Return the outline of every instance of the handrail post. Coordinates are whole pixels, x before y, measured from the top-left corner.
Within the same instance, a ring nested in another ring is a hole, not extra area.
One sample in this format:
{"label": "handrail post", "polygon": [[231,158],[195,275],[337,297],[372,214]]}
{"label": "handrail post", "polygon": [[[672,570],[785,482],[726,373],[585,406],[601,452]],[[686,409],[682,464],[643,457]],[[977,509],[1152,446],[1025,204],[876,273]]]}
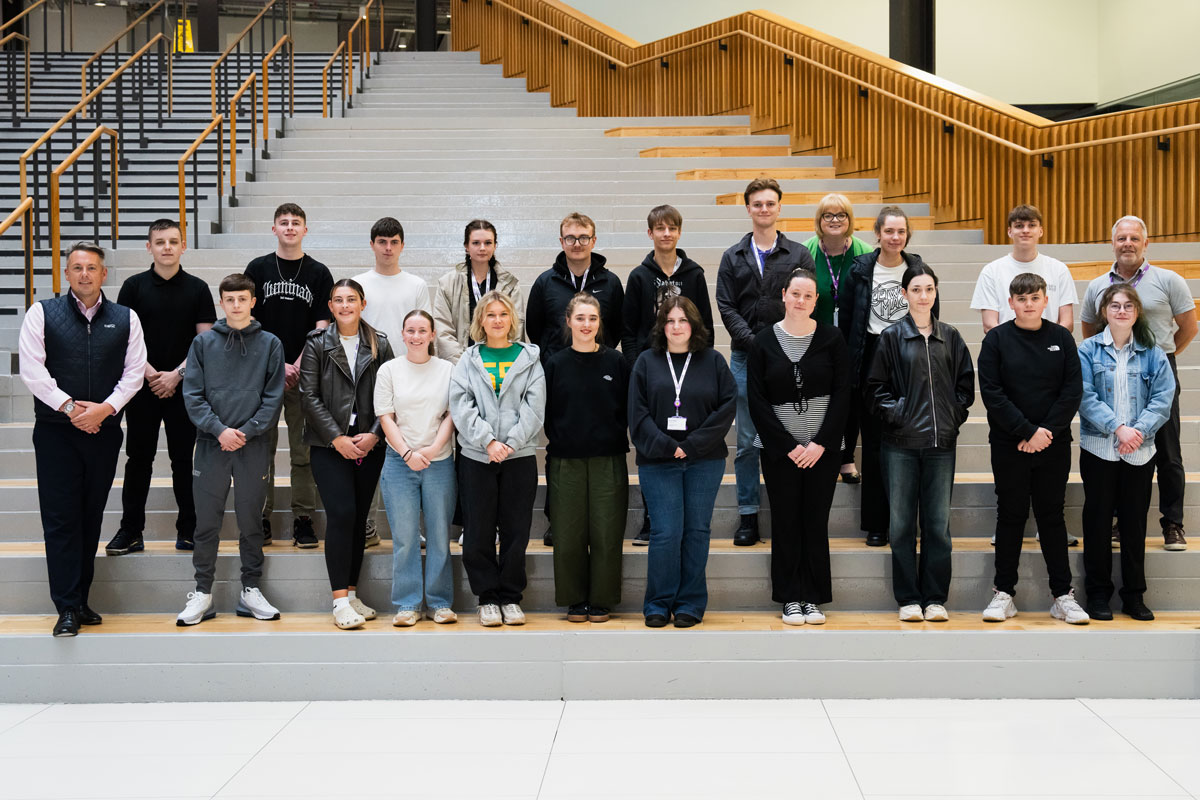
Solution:
{"label": "handrail post", "polygon": [[223,157],[224,149],[224,124],[222,123],[218,128],[218,143],[216,164],[217,172],[217,192],[216,196],[218,216],[217,227],[217,232],[220,233],[223,229],[223,189],[224,167]]}
{"label": "handrail post", "polygon": [[25,280],[26,310],[32,305],[34,296],[33,277],[33,211],[32,198],[23,216],[22,229],[22,238],[24,250],[25,270]]}
{"label": "handrail post", "polygon": [[[99,232],[100,228],[100,190],[98,185],[92,193],[93,217],[93,231],[92,242],[100,242],[100,236]],[[102,167],[102,155],[100,146],[92,147],[92,155],[94,182],[98,184],[98,178],[101,173]],[[75,168],[72,172],[78,175],[79,170]],[[78,197],[76,201],[78,204]]]}

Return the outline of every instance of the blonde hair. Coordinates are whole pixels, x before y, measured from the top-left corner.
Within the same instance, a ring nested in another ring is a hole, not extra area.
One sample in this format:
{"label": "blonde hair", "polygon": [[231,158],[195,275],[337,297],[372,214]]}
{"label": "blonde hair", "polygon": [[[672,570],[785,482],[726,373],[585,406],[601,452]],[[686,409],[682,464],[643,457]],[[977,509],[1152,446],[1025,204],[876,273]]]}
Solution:
{"label": "blonde hair", "polygon": [[847,215],[847,230],[845,237],[847,241],[852,238],[855,231],[855,219],[852,205],[844,194],[834,192],[826,195],[819,201],[814,214],[814,231],[819,239],[823,233],[822,224],[822,215],[834,209],[842,211]]}
{"label": "blonde hair", "polygon": [[483,320],[488,306],[498,302],[504,306],[510,316],[510,325],[507,337],[510,343],[516,341],[516,333],[519,323],[518,315],[516,307],[512,300],[505,294],[497,290],[493,290],[483,295],[477,303],[472,319],[469,332],[472,339],[478,342],[485,342],[487,337],[483,325]]}

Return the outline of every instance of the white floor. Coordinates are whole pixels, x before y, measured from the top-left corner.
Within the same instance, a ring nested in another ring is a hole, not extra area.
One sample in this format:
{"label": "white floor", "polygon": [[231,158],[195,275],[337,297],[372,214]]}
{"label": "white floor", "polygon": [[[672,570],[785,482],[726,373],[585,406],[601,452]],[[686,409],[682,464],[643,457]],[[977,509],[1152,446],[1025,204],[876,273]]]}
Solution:
{"label": "white floor", "polygon": [[1193,797],[1200,795],[1200,700],[958,701],[947,700],[799,701],[481,702],[335,702],[100,705],[0,705],[0,798],[428,798],[554,800],[572,798],[737,798],[741,800],[871,798],[1108,798]]}

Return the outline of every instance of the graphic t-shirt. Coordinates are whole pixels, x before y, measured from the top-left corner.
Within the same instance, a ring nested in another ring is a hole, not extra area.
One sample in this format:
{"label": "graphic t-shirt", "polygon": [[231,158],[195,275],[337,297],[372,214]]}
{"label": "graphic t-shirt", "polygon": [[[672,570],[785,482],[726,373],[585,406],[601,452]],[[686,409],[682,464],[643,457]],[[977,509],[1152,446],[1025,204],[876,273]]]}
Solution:
{"label": "graphic t-shirt", "polygon": [[515,362],[521,351],[522,346],[516,342],[506,348],[498,349],[489,347],[485,345],[480,345],[479,352],[485,369],[491,377],[494,390],[498,397],[505,375]]}
{"label": "graphic t-shirt", "polygon": [[868,326],[868,332],[876,336],[896,322],[904,318],[910,309],[901,289],[901,279],[907,267],[904,263],[895,267],[888,267],[876,264],[873,271],[870,311]]}
{"label": "graphic t-shirt", "polygon": [[285,360],[290,363],[295,362],[302,352],[307,334],[317,327],[317,322],[332,320],[328,305],[333,285],[333,278],[327,267],[306,254],[297,260],[280,258],[274,253],[251,260],[244,273],[255,283],[257,301],[252,313],[266,331],[278,337],[283,344]]}

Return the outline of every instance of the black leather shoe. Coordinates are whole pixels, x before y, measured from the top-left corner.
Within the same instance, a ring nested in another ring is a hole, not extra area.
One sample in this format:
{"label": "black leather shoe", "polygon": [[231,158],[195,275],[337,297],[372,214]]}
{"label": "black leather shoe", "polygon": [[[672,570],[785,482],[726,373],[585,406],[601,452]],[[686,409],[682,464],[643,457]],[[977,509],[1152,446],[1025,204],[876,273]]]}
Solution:
{"label": "black leather shoe", "polygon": [[56,638],[73,637],[78,634],[80,626],[80,620],[76,609],[72,608],[67,608],[61,612],[51,634]]}
{"label": "black leather shoe", "polygon": [[652,614],[645,617],[645,626],[653,628],[661,628],[666,626],[669,621],[665,615],[657,614]]}
{"label": "black leather shoe", "polygon": [[889,535],[885,532],[871,532],[866,535],[865,542],[868,547],[881,547],[889,545]]}
{"label": "black leather shoe", "polygon": [[677,628],[689,628],[699,624],[701,620],[689,614],[683,613],[675,614],[674,621],[674,626]]}
{"label": "black leather shoe", "polygon": [[103,620],[101,615],[93,610],[86,604],[77,612],[80,625],[88,626],[101,625]]}
{"label": "black leather shoe", "polygon": [[757,513],[753,514],[744,514],[740,516],[740,524],[733,537],[733,544],[736,546],[752,546],[760,541],[757,518]]}
{"label": "black leather shoe", "polygon": [[1114,618],[1111,609],[1107,603],[1089,603],[1085,609],[1091,619],[1105,621],[1110,621]]}
{"label": "black leather shoe", "polygon": [[120,528],[105,548],[106,556],[118,556],[141,551],[145,549],[142,533],[132,533]]}
{"label": "black leather shoe", "polygon": [[1155,619],[1155,615],[1144,603],[1141,599],[1124,601],[1122,608],[1122,613],[1127,615],[1136,620],[1143,621],[1151,621]]}
{"label": "black leather shoe", "polygon": [[553,531],[548,528],[545,533],[543,537],[543,545],[552,548],[553,546]]}

